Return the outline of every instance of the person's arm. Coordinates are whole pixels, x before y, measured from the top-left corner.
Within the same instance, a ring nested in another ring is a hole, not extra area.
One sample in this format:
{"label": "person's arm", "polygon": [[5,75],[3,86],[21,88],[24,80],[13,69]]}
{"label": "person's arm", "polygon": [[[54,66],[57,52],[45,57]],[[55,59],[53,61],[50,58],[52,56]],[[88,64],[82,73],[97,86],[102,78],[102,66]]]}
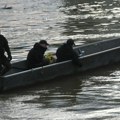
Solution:
{"label": "person's arm", "polygon": [[12,58],[11,53],[8,43],[7,39],[3,36],[4,40],[4,48],[7,53],[8,57],[8,58],[11,62]]}
{"label": "person's arm", "polygon": [[73,50],[72,53],[72,62],[77,65],[80,66],[81,66],[81,62],[80,62],[78,54]]}

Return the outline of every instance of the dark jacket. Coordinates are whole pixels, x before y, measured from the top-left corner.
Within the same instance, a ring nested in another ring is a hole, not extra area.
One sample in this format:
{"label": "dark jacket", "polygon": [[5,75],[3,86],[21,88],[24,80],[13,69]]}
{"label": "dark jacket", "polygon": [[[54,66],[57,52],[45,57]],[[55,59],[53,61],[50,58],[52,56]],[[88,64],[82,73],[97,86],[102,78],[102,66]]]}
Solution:
{"label": "dark jacket", "polygon": [[41,47],[39,43],[35,43],[34,47],[29,51],[27,58],[27,64],[28,68],[32,68],[42,66],[42,62],[44,62],[44,54],[47,48],[43,48],[42,45]]}
{"label": "dark jacket", "polygon": [[81,64],[79,58],[79,57],[75,51],[74,51],[72,46],[65,43],[66,44],[64,44],[58,48],[57,53],[56,51],[57,61],[58,62],[69,60],[72,60],[73,63],[77,65],[81,66]]}
{"label": "dark jacket", "polygon": [[4,60],[5,57],[4,53],[7,52],[8,58],[10,61],[12,58],[10,50],[7,39],[2,35],[0,33],[0,59],[3,60]]}

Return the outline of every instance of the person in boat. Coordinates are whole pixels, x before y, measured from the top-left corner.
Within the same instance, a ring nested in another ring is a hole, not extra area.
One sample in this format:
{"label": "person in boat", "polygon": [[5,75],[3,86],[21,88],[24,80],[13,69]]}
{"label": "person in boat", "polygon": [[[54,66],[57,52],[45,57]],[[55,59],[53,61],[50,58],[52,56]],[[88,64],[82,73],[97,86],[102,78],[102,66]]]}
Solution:
{"label": "person in boat", "polygon": [[75,45],[74,41],[72,39],[68,39],[67,42],[62,45],[58,48],[56,52],[57,62],[60,62],[68,60],[72,60],[73,63],[79,66],[81,66],[81,63],[79,59],[79,55],[73,50],[73,46]]}
{"label": "person in boat", "polygon": [[28,69],[39,67],[49,64],[49,62],[45,59],[44,54],[47,49],[47,46],[50,44],[46,43],[48,42],[44,40],[40,40],[40,42],[34,44],[33,48],[30,50],[27,56],[27,65]]}
{"label": "person in boat", "polygon": [[[1,34],[0,35],[0,75],[4,75],[7,71],[9,71],[11,67],[11,63],[10,62],[12,59],[11,53],[8,43],[7,39]],[[6,54],[5,53],[7,53],[7,57]]]}

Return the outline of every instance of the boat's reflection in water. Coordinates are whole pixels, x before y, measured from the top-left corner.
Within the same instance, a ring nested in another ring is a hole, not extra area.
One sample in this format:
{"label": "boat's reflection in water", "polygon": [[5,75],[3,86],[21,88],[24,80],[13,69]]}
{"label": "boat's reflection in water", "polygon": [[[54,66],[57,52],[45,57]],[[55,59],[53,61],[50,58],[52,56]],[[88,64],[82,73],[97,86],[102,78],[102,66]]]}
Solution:
{"label": "boat's reflection in water", "polygon": [[25,101],[24,102],[38,103],[42,103],[42,107],[44,108],[48,107],[52,107],[52,108],[68,106],[75,105],[76,103],[76,97],[79,92],[81,92],[82,88],[82,80],[79,80],[79,75],[77,74],[76,76],[74,75],[61,77],[53,80],[46,83],[44,83],[41,85],[33,86],[35,87],[30,89],[31,91],[31,89],[35,91],[36,91],[37,95],[39,95],[39,96],[36,100],[36,98],[31,100]]}
{"label": "boat's reflection in water", "polygon": [[[53,80],[46,83],[43,83],[33,87],[29,88],[27,91],[31,92],[33,91],[37,96],[37,98],[29,100],[23,101],[26,103],[38,103],[42,104],[41,107],[45,108],[49,107],[50,108],[56,108],[73,106],[79,104],[83,104],[90,100],[91,99],[93,99],[93,95],[95,97],[94,100],[97,99],[98,96],[95,95],[101,93],[104,94],[104,90],[105,90],[114,83],[114,80],[117,79],[116,76],[116,74],[120,74],[119,69],[120,69],[118,64],[115,65],[112,65],[95,69],[93,70],[82,73],[77,73],[73,75],[57,78]],[[118,68],[118,72],[116,73],[116,71]],[[86,101],[85,99],[86,97]],[[118,79],[119,81],[119,78]]]}

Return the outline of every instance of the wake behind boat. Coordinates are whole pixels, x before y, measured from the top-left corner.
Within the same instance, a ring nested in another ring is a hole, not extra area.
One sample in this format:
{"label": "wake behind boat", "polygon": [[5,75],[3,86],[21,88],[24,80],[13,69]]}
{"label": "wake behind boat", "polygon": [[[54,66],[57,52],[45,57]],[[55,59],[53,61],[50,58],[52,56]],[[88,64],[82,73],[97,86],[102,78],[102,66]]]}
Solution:
{"label": "wake behind boat", "polygon": [[84,51],[83,55],[79,58],[82,64],[82,67],[78,67],[78,66],[72,64],[71,60],[66,61],[57,63],[50,64],[45,66],[31,69],[27,69],[25,60],[18,62],[12,64],[12,69],[3,76],[0,77],[0,91],[3,91],[20,87],[27,86],[35,84],[39,82],[44,82],[49,80],[54,79],[61,76],[73,74],[77,72],[79,73],[82,72],[99,67],[115,63],[120,61],[120,38],[116,38],[116,39],[103,40],[103,41],[96,42],[80,46],[78,46],[75,48],[74,48],[77,53],[79,54],[79,50]]}

